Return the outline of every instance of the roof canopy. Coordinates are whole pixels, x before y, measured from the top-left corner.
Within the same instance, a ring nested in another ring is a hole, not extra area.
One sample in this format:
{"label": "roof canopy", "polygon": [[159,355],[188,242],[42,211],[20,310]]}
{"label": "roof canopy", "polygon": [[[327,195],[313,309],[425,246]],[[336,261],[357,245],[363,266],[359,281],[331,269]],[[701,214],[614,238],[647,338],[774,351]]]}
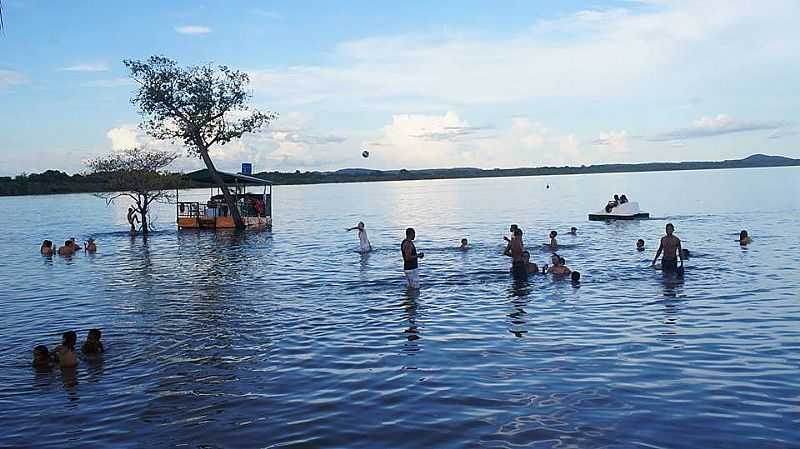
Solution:
{"label": "roof canopy", "polygon": [[[218,171],[218,173],[226,184],[261,185],[272,185],[271,181],[264,179],[239,173],[231,173]],[[214,184],[214,181],[210,177],[207,169],[203,169],[184,175],[192,181],[202,183]]]}

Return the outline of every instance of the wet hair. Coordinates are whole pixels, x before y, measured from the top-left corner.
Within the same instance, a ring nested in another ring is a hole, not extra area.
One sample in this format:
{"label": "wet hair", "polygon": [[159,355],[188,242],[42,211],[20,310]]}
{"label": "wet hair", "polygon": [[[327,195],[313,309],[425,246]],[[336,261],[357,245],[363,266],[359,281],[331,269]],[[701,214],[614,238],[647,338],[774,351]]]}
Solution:
{"label": "wet hair", "polygon": [[38,345],[33,348],[33,352],[35,356],[39,356],[40,355],[44,357],[44,358],[48,358],[49,356],[49,351],[46,345]]}
{"label": "wet hair", "polygon": [[405,232],[407,237],[408,237],[413,234],[415,234],[415,232],[414,228],[408,227]]}
{"label": "wet hair", "polygon": [[510,227],[510,232],[514,232],[519,228],[517,224],[511,224]]}
{"label": "wet hair", "polygon": [[75,331],[67,331],[62,334],[62,343],[69,348],[74,350],[75,345],[77,340],[77,335]]}
{"label": "wet hair", "polygon": [[671,223],[667,223],[666,226],[667,230],[668,228],[672,228],[674,231],[674,225]]}
{"label": "wet hair", "polygon": [[523,251],[522,255],[524,256],[522,257],[526,257],[530,258],[530,252],[526,250],[527,251]]}
{"label": "wet hair", "polygon": [[642,239],[638,239],[636,243],[637,245],[637,246],[641,244],[643,246],[645,243],[646,242]]}
{"label": "wet hair", "polygon": [[740,233],[740,239],[748,237],[748,232],[746,230],[742,230]]}
{"label": "wet hair", "polygon": [[565,265],[566,262],[564,258],[560,256],[558,256],[559,260],[559,262],[561,265]]}
{"label": "wet hair", "polygon": [[462,238],[460,242],[463,244],[468,243],[468,240],[466,238]]}
{"label": "wet hair", "polygon": [[73,243],[73,241],[71,240],[66,240],[64,244],[64,246],[68,247],[72,245]]}
{"label": "wet hair", "polygon": [[572,271],[571,274],[571,281],[574,283],[576,283],[580,281],[581,274],[577,271]]}
{"label": "wet hair", "polygon": [[514,236],[522,236],[523,234],[523,230],[517,227],[514,231]]}
{"label": "wet hair", "polygon": [[52,247],[53,244],[51,240],[44,240],[42,244],[42,247]]}
{"label": "wet hair", "polygon": [[87,334],[87,338],[92,338],[96,340],[100,340],[101,338],[101,331],[98,329],[90,329]]}
{"label": "wet hair", "polygon": [[550,237],[553,238],[557,236],[557,231],[554,230],[550,232]]}
{"label": "wet hair", "polygon": [[577,231],[577,228],[573,226],[573,227],[570,228],[571,231]]}

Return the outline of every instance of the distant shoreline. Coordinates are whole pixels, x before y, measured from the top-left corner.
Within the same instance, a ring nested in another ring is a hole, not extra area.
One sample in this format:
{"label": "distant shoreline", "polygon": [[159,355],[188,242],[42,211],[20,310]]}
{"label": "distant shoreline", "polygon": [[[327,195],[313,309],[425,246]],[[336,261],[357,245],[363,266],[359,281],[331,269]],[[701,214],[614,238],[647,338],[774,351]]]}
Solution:
{"label": "distant shoreline", "polygon": [[[800,166],[800,159],[756,154],[743,159],[718,161],[661,163],[617,164],[608,164],[574,167],[553,167],[494,169],[461,168],[408,170],[344,169],[332,172],[261,172],[253,175],[271,181],[276,185],[299,185],[341,183],[382,182],[444,179],[460,179],[595,174],[709,170],[718,169],[763,168]],[[96,176],[70,175],[59,171],[49,170],[43,173],[14,177],[0,177],[0,196],[14,196],[105,192],[111,190],[104,187],[107,180]],[[180,189],[209,187],[207,183],[192,180],[207,177],[205,169],[183,175],[172,174],[180,183]]]}

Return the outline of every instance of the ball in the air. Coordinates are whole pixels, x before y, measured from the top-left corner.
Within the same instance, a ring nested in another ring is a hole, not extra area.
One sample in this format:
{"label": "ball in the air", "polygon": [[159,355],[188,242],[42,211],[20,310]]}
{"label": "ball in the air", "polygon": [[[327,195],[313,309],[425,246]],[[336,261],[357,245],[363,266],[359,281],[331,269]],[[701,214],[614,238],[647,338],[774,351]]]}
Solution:
{"label": "ball in the air", "polygon": [[365,150],[362,152],[362,156],[365,158],[368,158],[369,156],[369,151]]}

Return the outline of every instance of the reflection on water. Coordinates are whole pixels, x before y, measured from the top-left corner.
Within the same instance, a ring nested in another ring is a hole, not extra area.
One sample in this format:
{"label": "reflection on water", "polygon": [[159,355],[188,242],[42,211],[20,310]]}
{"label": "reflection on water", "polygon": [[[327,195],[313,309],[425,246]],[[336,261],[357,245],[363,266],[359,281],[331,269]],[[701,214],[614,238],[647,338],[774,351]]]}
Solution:
{"label": "reflection on water", "polygon": [[[5,317],[0,352],[5,364],[0,392],[0,446],[21,447],[379,447],[787,447],[796,445],[800,402],[797,273],[800,266],[800,243],[792,236],[800,215],[799,169],[752,170],[275,187],[275,228],[260,232],[178,232],[165,222],[149,238],[127,234],[124,210],[109,209],[90,195],[1,199],[0,225],[7,237],[0,316]],[[522,225],[534,263],[542,265],[551,254],[542,246],[552,228],[563,234],[574,224],[579,234],[563,237],[559,251],[582,277],[579,289],[568,280],[533,274],[523,283],[511,278],[501,236],[512,222]],[[37,371],[30,366],[30,349],[36,344],[53,344],[63,330],[77,330],[80,344],[90,328],[102,328],[105,354],[94,358],[81,356],[78,369]],[[669,219],[692,252],[683,279],[650,268],[654,247],[641,254],[633,245],[639,237],[654,245]],[[659,219],[627,223],[588,223],[585,216],[617,191],[626,191]],[[417,247],[427,255],[420,265],[422,290],[406,291],[399,248],[406,226],[417,228]],[[99,250],[93,255],[43,257],[37,253],[42,238],[59,239],[97,237]],[[375,252],[359,255],[357,238],[341,230],[360,220],[367,222]],[[742,228],[749,230],[755,242],[744,249],[732,240]],[[55,205],[66,202],[82,213],[64,216]],[[471,241],[468,252],[455,249],[462,236]],[[181,194],[202,201],[206,190]],[[161,208],[154,215],[171,218],[175,212]],[[519,192],[518,201],[508,202],[508,192]]]}

